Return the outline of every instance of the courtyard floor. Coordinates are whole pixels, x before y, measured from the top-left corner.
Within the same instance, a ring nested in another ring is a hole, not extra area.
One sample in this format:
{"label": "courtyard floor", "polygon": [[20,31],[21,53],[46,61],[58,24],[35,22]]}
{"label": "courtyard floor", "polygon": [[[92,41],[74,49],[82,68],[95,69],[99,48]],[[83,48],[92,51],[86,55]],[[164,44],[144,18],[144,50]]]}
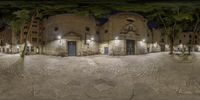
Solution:
{"label": "courtyard floor", "polygon": [[101,56],[75,57],[61,57],[38,55],[26,56],[25,59],[21,59],[19,55],[15,54],[15,55],[0,54],[0,100],[200,100],[200,53],[194,53],[193,56],[185,57],[175,56],[171,56],[166,53],[152,53],[144,55],[124,56]]}

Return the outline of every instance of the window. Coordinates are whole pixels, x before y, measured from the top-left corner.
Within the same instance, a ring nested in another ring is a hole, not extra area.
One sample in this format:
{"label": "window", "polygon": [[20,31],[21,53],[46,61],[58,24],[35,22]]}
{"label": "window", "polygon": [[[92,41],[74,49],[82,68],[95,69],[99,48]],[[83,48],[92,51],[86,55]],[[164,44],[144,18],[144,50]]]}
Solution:
{"label": "window", "polygon": [[33,53],[34,51],[34,47],[32,45],[31,50]]}
{"label": "window", "polygon": [[134,19],[130,18],[127,18],[126,21],[129,22],[134,22]]}
{"label": "window", "polygon": [[37,25],[32,25],[32,27],[37,27]]}
{"label": "window", "polygon": [[56,27],[55,26],[54,31],[58,31],[58,27]]}
{"label": "window", "polygon": [[1,47],[3,44],[3,40],[1,40],[0,43]]}
{"label": "window", "polygon": [[40,38],[39,40],[40,44],[42,41]]}
{"label": "window", "polygon": [[37,34],[37,31],[32,31],[33,34]]}
{"label": "window", "polygon": [[37,23],[36,19],[34,22],[33,20],[33,23]]}
{"label": "window", "polygon": [[27,29],[28,27],[29,26],[24,26],[24,29]]}
{"label": "window", "polygon": [[164,42],[164,39],[162,37],[161,42],[165,43]]}
{"label": "window", "polygon": [[24,35],[27,35],[28,33],[29,32],[24,32]]}
{"label": "window", "polygon": [[190,33],[189,38],[191,38],[192,37]]}
{"label": "window", "polygon": [[197,44],[197,40],[195,40],[195,44]]}
{"label": "window", "polygon": [[183,41],[179,40],[179,44],[183,43],[181,42]]}
{"label": "window", "polygon": [[105,33],[108,33],[108,30],[106,28]]}
{"label": "window", "polygon": [[148,32],[147,37],[149,37],[150,36]]}
{"label": "window", "polygon": [[189,40],[189,44],[191,44],[191,40]]}
{"label": "window", "polygon": [[90,28],[86,26],[85,29],[85,30],[89,32],[90,30]]}
{"label": "window", "polygon": [[32,38],[33,43],[34,42],[37,42],[37,38]]}
{"label": "window", "polygon": [[29,52],[29,47],[27,45],[26,51]]}
{"label": "window", "polygon": [[195,35],[195,39],[197,39],[197,35]]}
{"label": "window", "polygon": [[95,33],[99,35],[100,32],[99,31],[95,31],[97,32]]}

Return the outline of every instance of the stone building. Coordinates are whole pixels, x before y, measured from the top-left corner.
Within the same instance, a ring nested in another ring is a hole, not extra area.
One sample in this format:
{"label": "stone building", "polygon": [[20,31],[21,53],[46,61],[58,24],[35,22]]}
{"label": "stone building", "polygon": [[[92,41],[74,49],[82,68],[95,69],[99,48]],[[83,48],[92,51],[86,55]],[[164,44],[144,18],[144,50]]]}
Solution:
{"label": "stone building", "polygon": [[146,22],[148,21],[143,17],[142,16],[135,13],[128,13],[124,12],[126,13],[120,13],[112,15],[108,17],[108,21],[103,25],[100,27],[102,27],[100,31],[100,52],[101,54],[118,55],[126,55],[143,54],[147,53],[147,46],[146,41],[148,37],[147,38],[148,28]]}
{"label": "stone building", "polygon": [[200,45],[199,47],[200,41],[199,42],[200,39],[199,34],[195,34],[192,32],[184,32],[180,34],[179,34],[176,40],[175,41],[174,46],[175,44],[174,50],[177,51],[188,51],[188,47],[191,47],[191,50],[194,51],[200,51]]}
{"label": "stone building", "polygon": [[[43,24],[41,20],[36,17],[33,17],[33,22],[27,23],[23,26],[25,27],[22,27],[20,35],[20,45],[21,43],[20,50],[22,51],[24,46],[26,35],[27,37],[27,41],[28,43],[27,48],[26,50],[28,54],[33,54],[42,53],[43,37]],[[29,27],[30,26],[30,32],[28,35],[28,31]],[[31,27],[30,25],[31,24]]]}
{"label": "stone building", "polygon": [[[164,35],[160,29],[154,29],[150,30],[147,25],[147,20],[142,16],[138,14],[130,12],[124,12],[111,15],[103,21],[98,20],[91,16],[84,16],[73,14],[62,14],[51,16],[47,18],[42,21],[35,16],[31,24],[29,35],[28,32],[30,22],[28,23],[22,28],[20,36],[20,46],[16,45],[15,51],[23,50],[24,45],[26,36],[28,33],[28,41],[27,54],[45,54],[49,55],[72,56],[84,56],[97,54],[114,55],[125,55],[144,54],[148,53],[155,52],[169,51],[169,42],[166,35]],[[188,49],[186,47],[193,43],[192,49],[195,51],[200,51],[199,40],[198,34],[195,35],[190,32],[184,32],[177,38],[174,44],[174,51],[180,51],[184,49]],[[1,32],[0,35],[1,46],[0,51],[3,52],[9,52],[14,49],[7,49],[10,48],[12,43],[9,38],[12,38],[12,32],[10,28],[6,30]],[[4,35],[1,34],[4,33]]]}
{"label": "stone building", "polygon": [[148,45],[148,52],[160,52],[169,51],[169,48],[167,36],[165,34],[164,35],[160,29],[156,29],[154,27],[151,31],[149,28],[149,31],[147,35],[148,39],[147,41]]}
{"label": "stone building", "polygon": [[45,26],[44,35],[45,43],[43,53],[46,54],[54,55],[69,56],[76,56],[87,55],[98,54],[99,45],[98,44],[98,35],[97,31],[96,22],[94,18],[93,17],[76,15],[74,14],[59,14],[61,15],[50,16],[48,19],[44,20],[44,28]]}
{"label": "stone building", "polygon": [[19,47],[20,46],[16,45],[15,37],[13,33],[11,28],[9,27],[5,27],[2,31],[1,29],[0,36],[0,52],[5,53],[18,53],[19,51]]}

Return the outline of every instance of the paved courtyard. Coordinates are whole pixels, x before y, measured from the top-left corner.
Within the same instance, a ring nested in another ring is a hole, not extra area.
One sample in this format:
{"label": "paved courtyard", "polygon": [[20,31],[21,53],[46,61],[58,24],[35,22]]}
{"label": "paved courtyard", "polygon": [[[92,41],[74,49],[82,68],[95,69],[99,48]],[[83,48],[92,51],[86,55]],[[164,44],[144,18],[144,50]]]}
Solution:
{"label": "paved courtyard", "polygon": [[10,55],[0,54],[0,100],[200,100],[200,53],[196,53],[189,57],[171,56],[166,53],[152,53],[152,54],[129,56],[101,56],[79,57],[60,57],[37,55],[30,56],[26,56],[25,59],[21,59],[19,55]]}

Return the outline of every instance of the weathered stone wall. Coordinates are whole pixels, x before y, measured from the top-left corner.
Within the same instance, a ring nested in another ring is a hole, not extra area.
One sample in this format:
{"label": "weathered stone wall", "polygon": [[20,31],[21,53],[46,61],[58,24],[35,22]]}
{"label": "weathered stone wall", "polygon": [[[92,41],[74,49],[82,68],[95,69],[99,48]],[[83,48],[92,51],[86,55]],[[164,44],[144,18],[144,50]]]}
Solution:
{"label": "weathered stone wall", "polygon": [[[98,36],[96,33],[97,30],[96,23],[95,19],[92,17],[81,16],[72,14],[60,14],[62,15],[58,15],[52,16],[45,20],[44,21],[45,30],[44,31],[45,35],[45,39],[46,43],[43,50],[44,54],[48,54],[57,55],[63,54],[67,56],[68,52],[67,43],[67,41],[76,41],[76,53],[78,56],[81,55],[86,55],[97,54],[99,51],[98,40],[99,42]],[[61,46],[58,38],[59,35],[62,39],[62,44]]]}
{"label": "weathered stone wall", "polygon": [[126,47],[125,40],[111,40],[109,43],[109,54],[112,55],[126,55]]}
{"label": "weathered stone wall", "polygon": [[154,44],[150,44],[150,51],[148,52],[160,52],[161,50],[161,46],[157,43],[152,43]]}
{"label": "weathered stone wall", "polygon": [[[180,34],[179,34],[176,39],[174,44],[177,45],[181,45],[179,44],[186,45],[188,44],[191,39],[192,41],[193,36],[194,36],[192,32],[184,32]],[[191,38],[190,40],[190,36],[191,34]]]}
{"label": "weathered stone wall", "polygon": [[131,40],[135,40],[135,54],[142,54],[147,53],[147,46],[145,42],[141,43],[142,40],[146,40],[147,36],[148,28],[146,25],[146,19],[139,15],[134,13],[119,13],[121,14],[111,15],[109,18],[108,22],[106,23],[102,26],[102,30],[100,34],[100,38],[101,42],[103,45],[100,46],[101,53],[103,53],[103,49],[108,45],[106,45],[103,43],[108,43],[109,49],[109,54],[112,55],[126,55],[126,41],[127,39]]}
{"label": "weathered stone wall", "polygon": [[[46,34],[45,37],[48,41],[49,39],[51,40],[55,39],[59,35],[63,36],[64,35],[67,33],[71,32],[80,33],[78,34],[82,36],[82,38],[84,38],[84,34],[86,33],[92,34],[90,35],[95,35],[96,33],[96,23],[94,18],[92,17],[81,16],[72,14],[62,14],[58,15],[52,16],[45,20],[44,21],[44,26],[45,28],[44,33]],[[88,33],[86,30],[86,27],[90,28],[89,29]]]}
{"label": "weathered stone wall", "polygon": [[[108,33],[111,34],[111,38],[114,39],[114,37],[118,34],[122,33],[122,31],[123,31],[127,28],[126,25],[127,25],[131,22],[127,21],[127,20],[131,19],[133,22],[129,25],[133,28],[136,28],[132,30],[134,31],[128,31],[127,36],[128,34],[129,38],[131,38],[137,40],[141,40],[146,37],[147,29],[146,24],[146,20],[141,16],[137,14],[133,13],[120,13],[122,14],[113,15],[109,17],[109,20]],[[132,25],[134,26],[131,26]]]}

